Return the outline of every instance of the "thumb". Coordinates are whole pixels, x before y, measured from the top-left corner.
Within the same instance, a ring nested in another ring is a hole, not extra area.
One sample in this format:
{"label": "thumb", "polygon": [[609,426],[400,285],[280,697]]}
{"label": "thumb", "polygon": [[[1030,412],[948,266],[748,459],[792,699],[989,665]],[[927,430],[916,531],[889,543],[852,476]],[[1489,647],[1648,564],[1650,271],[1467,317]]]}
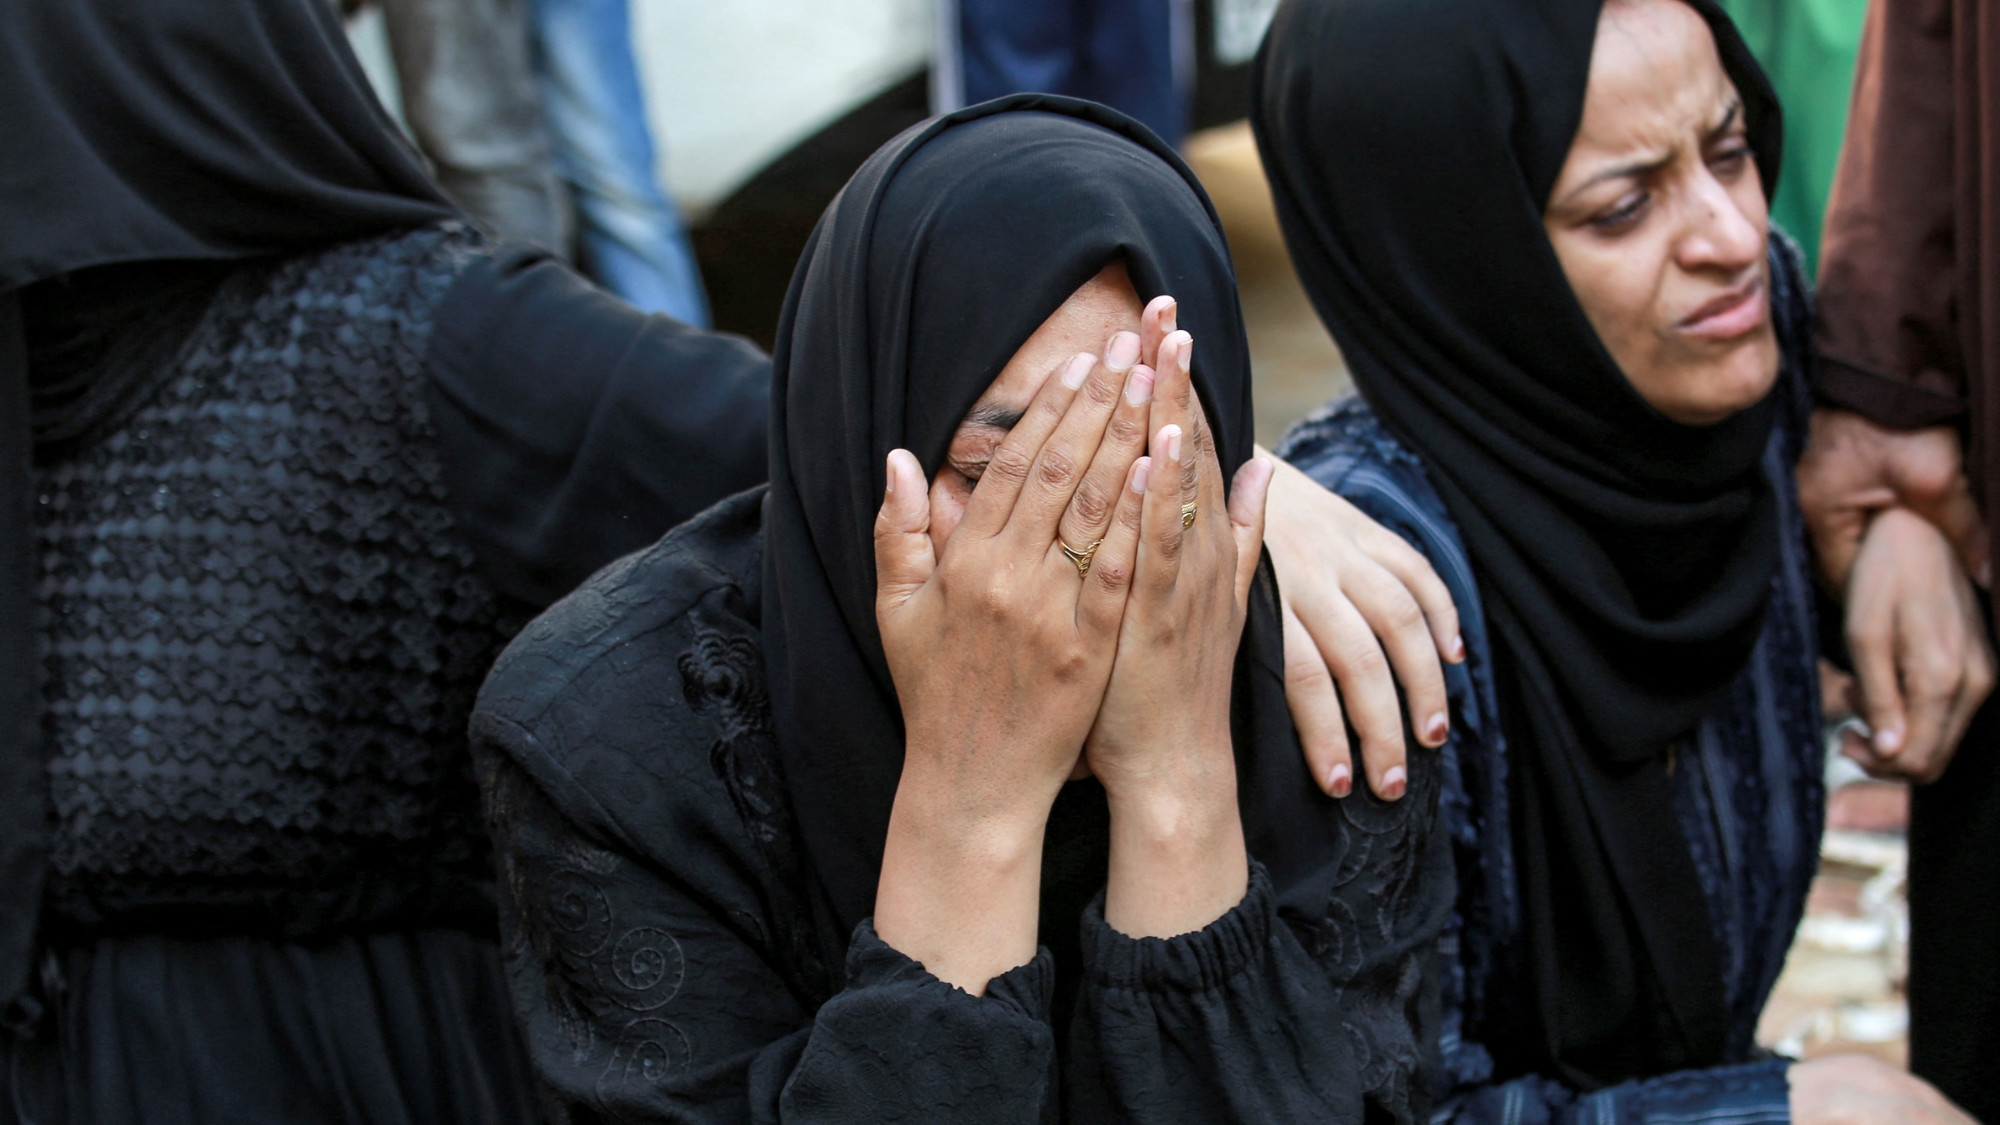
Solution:
{"label": "thumb", "polygon": [[1254,456],[1235,471],[1228,503],[1228,510],[1237,551],[1237,567],[1235,593],[1238,607],[1247,605],[1248,592],[1261,558],[1265,530],[1268,493],[1274,470],[1273,464],[1262,456]]}
{"label": "thumb", "polygon": [[922,470],[913,453],[897,448],[887,456],[885,496],[875,524],[874,537],[878,584],[877,607],[878,621],[896,612],[929,578],[935,568],[935,554],[929,534],[930,514],[928,492]]}

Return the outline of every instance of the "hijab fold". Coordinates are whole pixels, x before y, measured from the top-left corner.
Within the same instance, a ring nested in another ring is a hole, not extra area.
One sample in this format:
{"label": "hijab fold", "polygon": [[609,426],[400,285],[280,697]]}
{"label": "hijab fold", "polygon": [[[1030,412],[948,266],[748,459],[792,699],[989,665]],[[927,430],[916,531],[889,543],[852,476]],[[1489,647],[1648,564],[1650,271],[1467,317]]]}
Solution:
{"label": "hijab fold", "polygon": [[[802,256],[784,308],[773,365],[770,487],[764,506],[763,639],[781,768],[814,874],[827,964],[842,964],[849,933],[871,910],[905,743],[901,714],[876,625],[872,528],[891,448],[908,447],[934,475],[959,423],[1030,334],[1106,262],[1121,255],[1139,294],[1172,294],[1196,343],[1194,380],[1215,435],[1225,480],[1251,454],[1253,437],[1248,353],[1223,234],[1205,195],[1179,156],[1136,123],[1102,106],[1052,96],[1023,94],[974,107],[910,129],[873,155],[828,208]],[[1342,852],[1335,806],[1311,783],[1284,702],[1275,588],[1266,570],[1253,595],[1232,702],[1240,787],[1251,851],[1269,867],[1288,915],[1305,926],[1322,917]],[[1071,839],[1047,844],[1062,880],[1092,877]],[[1097,888],[1050,888],[1045,864],[1044,901],[1081,905]],[[1055,837],[1092,818],[1063,814],[1050,828]]]}
{"label": "hijab fold", "polygon": [[0,10],[0,152],[33,155],[0,161],[0,1018],[12,1027],[34,1018],[26,990],[36,935],[48,826],[40,715],[33,462],[110,423],[201,316],[220,274],[203,267],[149,269],[131,263],[212,263],[251,258],[421,225],[455,215],[377,102],[330,5],[320,0],[25,0]]}
{"label": "hijab fold", "polygon": [[[1672,808],[1672,752],[1719,703],[1756,645],[1779,556],[1776,495],[1760,464],[1775,421],[1773,397],[1710,427],[1675,424],[1641,398],[1603,346],[1566,281],[1541,217],[1580,124],[1601,0],[1285,0],[1252,71],[1252,121],[1293,261],[1367,401],[1388,428],[1421,457],[1471,555],[1493,631],[1522,875],[1525,968],[1539,1004],[1494,1040],[1514,1071],[1548,1070],[1583,1088],[1720,1061],[1724,1036],[1723,981],[1702,890]],[[1688,0],[1712,28],[1723,65],[1743,97],[1748,131],[1767,193],[1776,182],[1782,133],[1776,96],[1713,0]]]}

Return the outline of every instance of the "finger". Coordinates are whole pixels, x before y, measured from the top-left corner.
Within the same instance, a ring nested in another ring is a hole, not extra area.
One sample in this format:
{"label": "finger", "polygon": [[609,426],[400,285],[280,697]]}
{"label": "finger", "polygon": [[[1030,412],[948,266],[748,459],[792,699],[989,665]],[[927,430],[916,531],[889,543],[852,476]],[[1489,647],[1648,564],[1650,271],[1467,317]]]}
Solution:
{"label": "finger", "polygon": [[1903,748],[1908,730],[1905,706],[1896,666],[1896,656],[1891,623],[1885,614],[1869,613],[1858,620],[1849,619],[1848,644],[1861,697],[1860,713],[1872,732],[1870,741],[1873,752],[1885,760],[1894,758]]}
{"label": "finger", "polygon": [[1283,613],[1286,697],[1310,773],[1323,791],[1336,798],[1346,797],[1352,790],[1352,763],[1345,723],[1334,681],[1309,633],[1287,605]]}
{"label": "finger", "polygon": [[[1140,340],[1136,333],[1120,332],[1111,337],[1103,359],[1092,364],[1084,374],[1066,413],[1037,453],[1008,522],[1009,531],[1044,546],[1053,554],[1058,524],[1086,474],[1105,433],[1107,423],[1120,402],[1127,376],[1137,363]],[[1074,364],[1065,371],[1065,378],[1075,378],[1079,366]]]}
{"label": "finger", "polygon": [[1141,363],[1156,370],[1159,364],[1158,354],[1160,346],[1166,336],[1177,329],[1177,304],[1172,296],[1162,295],[1154,298],[1147,306],[1142,315],[1141,326]]}
{"label": "finger", "polygon": [[1406,746],[1401,705],[1387,660],[1371,627],[1352,604],[1342,601],[1328,606],[1324,615],[1325,633],[1312,635],[1336,683],[1347,716],[1361,742],[1361,767],[1373,792],[1386,800],[1400,797],[1406,785]]}
{"label": "finger", "polygon": [[1967,574],[1983,588],[1991,588],[1989,540],[1979,509],[1968,488],[1960,483],[1937,514],[1937,524],[1950,540],[1959,559]]}
{"label": "finger", "polygon": [[1044,444],[1056,430],[1098,359],[1083,352],[1065,361],[1042,385],[1024,413],[990,457],[954,534],[996,535],[1006,527]]}
{"label": "finger", "polygon": [[1239,609],[1247,606],[1249,590],[1261,558],[1269,487],[1272,477],[1272,465],[1262,458],[1254,457],[1240,466],[1234,476],[1227,504],[1227,509],[1236,548],[1237,570],[1235,577],[1235,599]]}
{"label": "finger", "polygon": [[[1419,604],[1400,580],[1370,559],[1341,576],[1342,591],[1364,619],[1387,655],[1394,678],[1404,691],[1411,727],[1421,744],[1431,748],[1441,747],[1449,731],[1447,692],[1436,644]],[[1300,605],[1298,611],[1310,630],[1317,626],[1319,605],[1315,602]]]}
{"label": "finger", "polygon": [[1177,424],[1185,436],[1192,439],[1189,451],[1181,466],[1182,478],[1180,489],[1183,503],[1196,500],[1200,490],[1200,471],[1204,458],[1212,458],[1214,450],[1191,379],[1192,337],[1185,331],[1177,330],[1166,337],[1161,346],[1160,365],[1157,370],[1156,399],[1169,399],[1166,418],[1156,409],[1152,421],[1155,428],[1164,423]]}
{"label": "finger", "polygon": [[878,587],[877,604],[878,621],[885,621],[921,588],[935,570],[935,553],[929,533],[930,508],[924,473],[912,452],[897,448],[888,455],[884,499],[875,524],[874,535]]}
{"label": "finger", "polygon": [[1115,632],[1122,620],[1137,562],[1146,492],[1150,481],[1152,459],[1141,456],[1130,468],[1111,523],[1084,579],[1084,592],[1079,601],[1079,618],[1103,630]]}
{"label": "finger", "polygon": [[1462,663],[1466,654],[1456,607],[1450,592],[1426,557],[1398,535],[1384,530],[1363,537],[1361,545],[1366,553],[1393,576],[1417,602],[1433,641],[1436,654],[1448,663]]}
{"label": "finger", "polygon": [[1182,525],[1182,502],[1177,484],[1182,476],[1179,466],[1186,451],[1184,436],[1179,426],[1170,424],[1155,431],[1149,451],[1149,478],[1142,515],[1137,582],[1149,590],[1161,593],[1171,590],[1178,579],[1185,534]]}
{"label": "finger", "polygon": [[1081,550],[1105,536],[1112,521],[1114,508],[1120,501],[1134,464],[1144,451],[1155,378],[1152,369],[1141,363],[1127,374],[1124,388],[1089,467],[1061,517],[1057,536],[1064,542]]}

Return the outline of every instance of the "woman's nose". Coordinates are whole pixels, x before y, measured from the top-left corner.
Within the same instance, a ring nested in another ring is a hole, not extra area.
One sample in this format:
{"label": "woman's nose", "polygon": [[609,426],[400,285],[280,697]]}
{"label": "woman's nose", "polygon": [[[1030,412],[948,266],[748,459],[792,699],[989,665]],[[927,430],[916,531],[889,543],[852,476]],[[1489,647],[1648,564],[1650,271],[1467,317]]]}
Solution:
{"label": "woman's nose", "polygon": [[1748,214],[1736,195],[1712,175],[1704,174],[1696,183],[1682,234],[1676,247],[1676,257],[1683,268],[1690,271],[1719,270],[1734,273],[1754,265],[1764,253],[1765,227],[1759,217]]}

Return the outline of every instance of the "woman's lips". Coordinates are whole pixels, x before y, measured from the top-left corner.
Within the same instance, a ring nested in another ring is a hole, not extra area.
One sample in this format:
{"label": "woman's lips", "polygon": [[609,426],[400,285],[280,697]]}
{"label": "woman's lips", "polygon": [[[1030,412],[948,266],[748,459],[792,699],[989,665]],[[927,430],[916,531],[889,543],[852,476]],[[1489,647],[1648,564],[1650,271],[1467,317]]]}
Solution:
{"label": "woman's lips", "polygon": [[1726,340],[1746,334],[1762,326],[1767,321],[1766,288],[1763,277],[1756,277],[1728,293],[1703,305],[1681,322],[1678,328],[1686,334],[1707,339]]}

